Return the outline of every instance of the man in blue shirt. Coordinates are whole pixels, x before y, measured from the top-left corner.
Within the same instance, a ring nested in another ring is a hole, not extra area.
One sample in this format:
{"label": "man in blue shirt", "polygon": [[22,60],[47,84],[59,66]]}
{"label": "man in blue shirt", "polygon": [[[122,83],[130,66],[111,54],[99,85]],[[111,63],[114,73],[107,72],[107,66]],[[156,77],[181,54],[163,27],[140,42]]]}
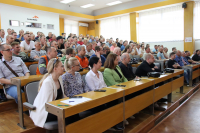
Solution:
{"label": "man in blue shirt", "polygon": [[94,38],[94,36],[91,36],[89,42],[91,42],[95,41],[96,42],[96,40]]}
{"label": "man in blue shirt", "polygon": [[123,51],[128,44],[128,41],[124,41],[122,46],[121,47],[121,51]]}
{"label": "man in blue shirt", "polygon": [[103,55],[103,48],[100,46],[96,46],[95,49],[95,54],[91,55],[90,58],[90,59],[95,56],[100,57],[101,57],[102,66],[104,66],[104,63],[106,59]]}
{"label": "man in blue shirt", "polygon": [[158,59],[161,60],[166,59],[164,56],[163,52],[163,48],[162,47],[158,50],[160,50],[157,54]]}
{"label": "man in blue shirt", "polygon": [[155,54],[159,53],[158,52],[158,46],[156,45],[154,45],[154,49],[151,51]]}
{"label": "man in blue shirt", "polygon": [[186,56],[186,54],[183,50],[182,54],[183,62],[185,62],[188,66],[190,64],[187,59]]}
{"label": "man in blue shirt", "polygon": [[187,64],[185,63],[184,65],[183,59],[181,55],[181,53],[178,49],[175,60],[180,66],[183,66]]}
{"label": "man in blue shirt", "polygon": [[24,32],[25,31],[21,30],[19,31],[19,35],[17,35],[17,39],[21,40],[19,41],[24,41],[25,40],[24,37]]}

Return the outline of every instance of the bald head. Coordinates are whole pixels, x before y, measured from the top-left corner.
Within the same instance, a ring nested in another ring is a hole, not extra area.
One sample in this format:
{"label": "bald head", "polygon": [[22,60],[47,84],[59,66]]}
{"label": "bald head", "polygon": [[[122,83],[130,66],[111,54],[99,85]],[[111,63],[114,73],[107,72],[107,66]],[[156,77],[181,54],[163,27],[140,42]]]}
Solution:
{"label": "bald head", "polygon": [[121,60],[124,65],[127,66],[127,65],[130,61],[131,60],[129,54],[127,53],[123,53],[121,56]]}
{"label": "bald head", "polygon": [[11,35],[7,35],[6,38],[6,43],[12,45],[10,44],[14,41],[14,37]]}

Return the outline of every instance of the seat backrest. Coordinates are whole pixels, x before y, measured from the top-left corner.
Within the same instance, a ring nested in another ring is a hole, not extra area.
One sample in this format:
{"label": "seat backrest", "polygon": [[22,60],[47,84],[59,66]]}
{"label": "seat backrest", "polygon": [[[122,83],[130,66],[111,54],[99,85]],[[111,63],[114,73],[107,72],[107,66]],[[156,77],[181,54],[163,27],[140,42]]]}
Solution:
{"label": "seat backrest", "polygon": [[27,98],[28,103],[33,104],[34,101],[38,93],[39,82],[41,81],[35,81],[37,82],[32,82],[27,84],[25,87],[25,91]]}
{"label": "seat backrest", "polygon": [[132,67],[132,70],[134,74],[135,74],[137,67]]}
{"label": "seat backrest", "polygon": [[33,64],[29,66],[30,75],[36,75],[36,71],[38,64]]}
{"label": "seat backrest", "polygon": [[154,63],[154,65],[158,67],[159,70],[161,70],[161,66],[160,63]]}
{"label": "seat backrest", "polygon": [[86,85],[85,76],[87,75],[83,74],[85,75],[82,75],[82,79]]}
{"label": "seat backrest", "polygon": [[165,61],[165,67],[168,68],[168,64],[167,66],[168,62],[169,61]]}

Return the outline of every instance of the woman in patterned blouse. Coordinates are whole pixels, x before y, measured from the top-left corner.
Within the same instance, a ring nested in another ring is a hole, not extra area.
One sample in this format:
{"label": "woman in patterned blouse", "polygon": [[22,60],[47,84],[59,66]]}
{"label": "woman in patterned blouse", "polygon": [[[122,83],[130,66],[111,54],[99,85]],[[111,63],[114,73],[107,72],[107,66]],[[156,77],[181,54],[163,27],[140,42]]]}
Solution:
{"label": "woman in patterned blouse", "polygon": [[80,64],[77,58],[73,57],[72,57],[67,61],[66,59],[64,65],[66,72],[66,73],[62,75],[64,91],[66,96],[69,97],[80,94],[87,92],[87,90],[84,82],[81,77],[80,73],[78,72],[80,68]]}

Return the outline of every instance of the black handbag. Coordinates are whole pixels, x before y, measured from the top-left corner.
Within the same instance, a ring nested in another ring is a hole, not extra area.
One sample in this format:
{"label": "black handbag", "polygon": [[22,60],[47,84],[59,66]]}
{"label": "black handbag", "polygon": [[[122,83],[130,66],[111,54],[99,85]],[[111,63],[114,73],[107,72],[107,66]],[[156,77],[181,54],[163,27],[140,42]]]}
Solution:
{"label": "black handbag", "polygon": [[147,75],[148,77],[152,77],[156,78],[160,77],[161,73],[159,72],[148,72]]}
{"label": "black handbag", "polygon": [[170,68],[165,68],[164,71],[166,73],[174,73],[174,69]]}
{"label": "black handbag", "polygon": [[138,62],[137,58],[135,58],[131,59],[132,60],[128,63],[131,64],[138,64]]}

